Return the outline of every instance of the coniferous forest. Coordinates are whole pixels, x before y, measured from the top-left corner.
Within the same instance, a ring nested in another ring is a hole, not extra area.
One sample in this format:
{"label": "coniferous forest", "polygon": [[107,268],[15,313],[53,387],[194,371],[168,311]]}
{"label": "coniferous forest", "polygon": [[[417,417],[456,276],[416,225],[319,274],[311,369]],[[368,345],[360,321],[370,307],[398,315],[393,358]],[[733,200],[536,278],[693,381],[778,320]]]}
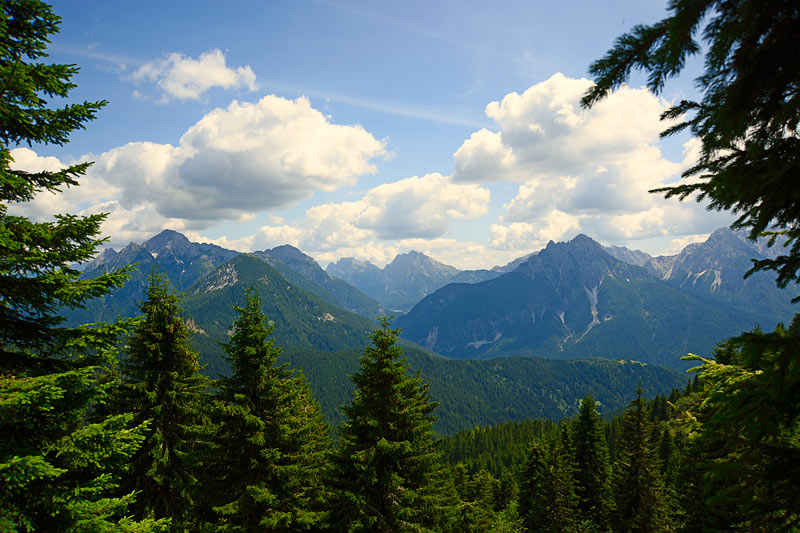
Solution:
{"label": "coniferous forest", "polygon": [[[64,144],[108,103],[102,100],[53,106],[50,100],[69,96],[78,66],[46,63],[48,39],[59,30],[61,19],[39,0],[4,0],[0,14],[0,531],[573,531],[794,531],[800,526],[800,316],[770,332],[757,329],[720,341],[712,355],[686,357],[696,364],[687,388],[649,398],[632,389],[626,411],[602,418],[592,395],[584,397],[577,412],[562,420],[532,420],[479,427],[444,437],[434,433],[438,402],[414,368],[410,368],[389,318],[381,318],[353,376],[354,393],[343,409],[341,427],[329,427],[303,373],[280,361],[272,324],[262,311],[258,291],[250,289],[236,311],[223,351],[230,373],[215,380],[205,376],[181,313],[181,300],[162,272],[152,271],[138,318],[66,328],[61,314],[124,285],[128,273],[124,268],[87,280],[73,265],[90,261],[104,242],[99,233],[105,215],[57,215],[48,223],[10,214],[10,205],[29,201],[39,194],[77,186],[90,163],[34,173],[12,170],[10,148],[22,144]],[[638,26],[592,67],[597,83],[584,98],[588,107],[625,81],[633,68],[647,71],[654,93],[680,71],[687,55],[699,52],[693,37],[701,29],[707,45],[703,102],[680,102],[667,114],[690,117],[674,129],[689,129],[704,142],[699,163],[686,173],[700,179],[659,192],[681,198],[698,195],[716,209],[731,209],[741,215],[735,226],[784,238],[785,255],[755,263],[754,270],[775,270],[778,284],[795,283],[800,275],[800,216],[797,181],[800,170],[800,61],[796,52],[800,33],[800,11],[794,2],[677,1],[671,3],[671,17],[652,26]]]}

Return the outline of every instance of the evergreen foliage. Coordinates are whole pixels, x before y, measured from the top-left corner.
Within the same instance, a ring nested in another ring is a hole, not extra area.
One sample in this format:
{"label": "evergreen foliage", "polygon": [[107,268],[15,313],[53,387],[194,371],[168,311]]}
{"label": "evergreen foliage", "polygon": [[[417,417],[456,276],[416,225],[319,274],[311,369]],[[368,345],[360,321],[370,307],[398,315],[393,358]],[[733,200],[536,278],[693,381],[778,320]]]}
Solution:
{"label": "evergreen foliage", "polygon": [[640,388],[637,388],[637,398],[631,402],[630,407],[622,416],[621,433],[616,449],[616,457],[614,465],[613,485],[616,508],[613,522],[616,530],[645,533],[655,531],[667,531],[672,529],[668,516],[665,491],[659,465],[656,444],[652,439],[653,433]]}
{"label": "evergreen foliage", "polygon": [[273,327],[267,324],[257,292],[251,289],[246,294],[244,307],[235,307],[238,314],[229,343],[224,346],[232,371],[232,376],[218,380],[218,394],[212,419],[213,423],[203,468],[206,472],[202,490],[210,496],[205,504],[212,506],[217,516],[216,530],[223,531],[298,531],[318,526],[321,519],[323,474],[329,460],[328,429],[302,375],[295,377],[286,364],[277,365],[278,349],[272,339]]}
{"label": "evergreen foliage", "polygon": [[529,455],[522,474],[519,501],[519,513],[522,518],[525,529],[529,531],[571,531],[575,525],[577,498],[574,491],[573,480],[573,472],[568,462],[569,453],[566,453],[553,441],[548,450],[541,442],[533,441],[530,446]]}
{"label": "evergreen foliage", "polygon": [[135,494],[110,495],[117,486],[123,467],[142,441],[144,426],[131,424],[131,415],[109,416],[88,424],[87,412],[107,399],[107,387],[103,377],[115,361],[115,342],[124,329],[124,324],[102,324],[66,329],[58,310],[81,307],[85,302],[123,284],[125,271],[113,271],[92,280],[82,280],[71,264],[90,260],[104,240],[98,237],[105,215],[77,216],[69,214],[54,215],[53,221],[37,222],[10,213],[9,208],[33,200],[37,194],[77,185],[90,163],[73,165],[54,172],[12,170],[11,147],[16,144],[65,144],[73,130],[80,129],[105,105],[105,101],[83,102],[52,108],[52,100],[66,98],[76,86],[71,80],[79,71],[75,65],[43,63],[50,36],[58,32],[61,20],[47,4],[34,0],[5,0],[0,6],[0,246],[0,531],[148,531],[162,529],[165,524],[151,521],[136,522],[126,515]]}
{"label": "evergreen foliage", "polygon": [[699,369],[704,387],[699,393],[699,402],[689,406],[692,417],[687,424],[692,436],[690,451],[698,456],[692,468],[703,476],[700,480],[695,473],[695,482],[702,490],[708,515],[714,517],[713,527],[788,530],[800,527],[800,490],[796,481],[800,478],[800,315],[796,315],[789,329],[780,324],[772,333],[763,333],[757,329],[721,344],[715,354],[716,360],[690,357],[703,363]]}
{"label": "evergreen foliage", "polygon": [[594,398],[588,394],[582,401],[580,410],[574,422],[571,436],[574,454],[575,475],[578,515],[581,520],[593,522],[602,529],[607,527],[610,513],[612,508],[610,469],[607,445],[603,430],[603,425],[598,416]]}
{"label": "evergreen foliage", "polygon": [[202,410],[209,381],[201,375],[197,355],[188,344],[190,333],[180,316],[179,296],[172,291],[163,275],[152,272],[146,300],[140,304],[143,317],[133,333],[127,348],[127,357],[122,364],[123,375],[116,402],[120,409],[134,412],[134,420],[140,423],[149,422],[146,440],[131,462],[127,483],[127,487],[141,492],[135,506],[137,516],[145,518],[170,518],[174,530],[179,530],[189,519],[188,513],[192,506],[195,480],[191,455],[198,437],[199,426],[204,418]]}
{"label": "evergreen foliage", "polygon": [[700,32],[705,43],[705,71],[696,81],[703,94],[702,101],[681,101],[663,114],[662,119],[681,121],[662,133],[664,137],[687,129],[702,141],[701,154],[696,164],[684,173],[684,177],[700,178],[689,183],[654,190],[682,199],[697,196],[698,201],[709,200],[709,209],[730,210],[740,215],[732,227],[748,229],[752,238],[773,227],[786,237],[786,253],[774,259],[757,260],[751,272],[770,269],[777,272],[778,285],[783,287],[792,281],[800,281],[800,197],[796,183],[800,168],[800,57],[796,52],[800,47],[800,11],[795,0],[744,0],[733,2],[722,0],[673,0],[669,5],[670,16],[650,26],[639,25],[617,39],[614,47],[589,69],[598,83],[584,96],[583,105],[591,106],[627,80],[632,69],[640,69],[649,73],[648,86],[654,93],[660,92],[668,79],[679,74],[687,58],[702,50],[694,35]]}
{"label": "evergreen foliage", "polygon": [[436,403],[431,402],[427,385],[418,377],[406,376],[408,366],[396,341],[399,331],[391,329],[388,318],[381,318],[381,327],[372,334],[373,345],[366,348],[359,370],[352,378],[356,386],[351,405],[343,407],[347,418],[341,430],[341,444],[335,461],[332,485],[333,495],[332,515],[334,529],[354,531],[398,531],[443,530],[451,496],[446,487],[440,449],[433,437],[432,428]]}

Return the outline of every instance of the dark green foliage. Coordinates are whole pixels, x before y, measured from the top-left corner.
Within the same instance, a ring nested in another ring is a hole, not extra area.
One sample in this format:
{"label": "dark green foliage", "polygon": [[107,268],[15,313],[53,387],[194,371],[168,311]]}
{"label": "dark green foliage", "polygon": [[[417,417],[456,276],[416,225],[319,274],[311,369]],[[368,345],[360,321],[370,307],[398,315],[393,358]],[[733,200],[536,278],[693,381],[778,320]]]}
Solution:
{"label": "dark green foliage", "polygon": [[151,276],[146,299],[140,306],[143,316],[132,336],[122,365],[123,375],[116,402],[121,410],[132,411],[137,422],[150,421],[145,443],[133,459],[127,481],[127,488],[141,491],[135,507],[137,517],[171,518],[173,529],[179,529],[188,521],[195,481],[190,454],[193,450],[198,424],[202,423],[205,391],[209,385],[207,379],[201,375],[197,355],[188,344],[190,333],[180,316],[179,298],[169,287],[165,277],[154,272]]}
{"label": "dark green foliage", "polygon": [[204,451],[204,475],[202,491],[208,495],[203,504],[216,512],[216,529],[222,531],[292,531],[305,530],[320,525],[323,474],[329,460],[327,435],[328,431],[321,414],[302,376],[294,376],[287,366],[276,363],[280,349],[274,346],[272,335],[273,327],[268,326],[256,291],[247,291],[244,306],[235,308],[238,314],[229,343],[224,346],[233,372],[230,377],[220,379],[217,384],[219,393],[213,414],[208,449]]}
{"label": "dark green foliage", "polygon": [[666,493],[661,475],[656,446],[650,421],[640,389],[637,389],[637,397],[631,402],[629,410],[622,415],[621,433],[616,449],[614,465],[613,488],[616,507],[613,520],[615,530],[646,533],[653,531],[666,531],[671,530],[666,501]]}
{"label": "dark green foliage", "polygon": [[53,109],[51,100],[65,99],[76,85],[70,80],[79,70],[73,65],[42,63],[50,36],[58,32],[61,20],[47,4],[34,0],[5,0],[0,6],[0,255],[0,531],[145,531],[162,529],[164,524],[125,518],[134,495],[130,493],[111,497],[126,463],[142,441],[144,426],[132,424],[130,415],[98,417],[91,424],[86,415],[107,399],[106,371],[114,364],[116,339],[125,329],[122,324],[65,328],[59,309],[75,308],[125,282],[126,272],[114,271],[93,280],[82,280],[70,264],[90,260],[104,240],[98,238],[105,215],[56,215],[50,222],[33,222],[24,217],[9,214],[10,207],[32,201],[38,193],[75,185],[90,164],[83,163],[52,172],[25,172],[11,169],[10,147],[15,144],[66,143],[72,131],[82,128],[106,102],[102,101],[77,103]]}
{"label": "dark green foliage", "polygon": [[696,456],[692,469],[702,472],[702,481],[695,478],[697,486],[701,483],[708,514],[716,518],[715,527],[741,527],[789,530],[800,526],[800,492],[797,481],[800,477],[800,315],[796,315],[792,325],[788,329],[780,325],[770,334],[756,330],[727,341],[716,351],[717,360],[699,359],[704,363],[700,369],[704,389],[698,393],[701,401],[688,406],[696,421],[689,426],[693,437],[689,451]]}
{"label": "dark green foliage", "polygon": [[379,329],[372,334],[373,345],[366,348],[365,355],[361,358],[360,369],[352,378],[356,386],[351,405],[343,407],[347,418],[341,430],[341,444],[335,461],[332,485],[333,494],[331,511],[334,528],[339,530],[362,531],[409,531],[423,529],[443,530],[450,495],[446,488],[441,453],[432,433],[436,403],[431,402],[427,387],[419,377],[406,376],[408,365],[402,356],[402,350],[396,343],[398,331],[390,329],[388,319],[383,318]]}
{"label": "dark green foliage", "polygon": [[775,0],[767,3],[757,0],[730,2],[722,0],[674,0],[670,5],[671,16],[650,26],[639,25],[618,39],[606,56],[593,64],[590,69],[598,83],[584,96],[583,105],[590,106],[626,81],[633,68],[649,72],[648,88],[657,93],[662,90],[666,81],[681,71],[687,57],[701,52],[694,36],[700,31],[706,44],[705,71],[696,81],[703,94],[700,102],[682,100],[663,114],[661,118],[682,120],[661,135],[669,135],[687,129],[703,142],[699,161],[683,175],[698,178],[691,183],[654,190],[683,199],[697,195],[698,201],[707,200],[709,209],[732,210],[740,215],[732,227],[746,228],[754,238],[767,229],[776,228],[787,238],[785,254],[776,258],[756,261],[753,270],[775,270],[780,287],[797,280],[800,269],[800,197],[796,183],[800,168],[800,137],[797,132],[800,121],[800,57],[796,52],[800,47],[800,11],[795,0]]}
{"label": "dark green foliage", "polygon": [[588,394],[581,403],[580,411],[573,423],[572,442],[574,457],[576,492],[578,499],[578,516],[580,520],[591,521],[601,528],[607,527],[609,516],[613,506],[610,487],[611,476],[607,446],[604,435],[602,423],[599,419],[594,398]]}
{"label": "dark green foliage", "polygon": [[[686,384],[686,375],[662,367],[635,362],[592,359],[563,361],[538,358],[511,358],[461,361],[439,357],[409,344],[404,351],[410,365],[429,383],[432,397],[440,402],[437,412],[438,420],[433,426],[439,435],[449,435],[478,426],[493,425],[512,420],[541,419],[561,420],[574,413],[584,395],[592,392],[600,403],[604,413],[622,411],[629,399],[627,391],[633,390],[641,379],[645,393],[651,396]],[[337,407],[348,401],[353,385],[347,376],[357,371],[359,354],[355,349],[331,353],[307,348],[289,346],[280,357],[305,373],[328,421],[336,427],[344,418]]]}
{"label": "dark green foliage", "polygon": [[535,441],[531,442],[527,461],[521,476],[521,485],[519,499],[519,513],[526,531],[564,532],[573,530],[577,517],[576,509],[577,497],[574,491],[574,484],[571,451],[563,448],[566,443],[555,439],[548,445]]}

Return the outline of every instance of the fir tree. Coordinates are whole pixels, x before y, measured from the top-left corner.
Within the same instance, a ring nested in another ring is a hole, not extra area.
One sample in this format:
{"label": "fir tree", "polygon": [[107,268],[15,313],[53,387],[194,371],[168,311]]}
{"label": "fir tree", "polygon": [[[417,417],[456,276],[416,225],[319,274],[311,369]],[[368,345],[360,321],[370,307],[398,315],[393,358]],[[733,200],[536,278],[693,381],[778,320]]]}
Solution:
{"label": "fir tree", "polygon": [[105,215],[77,216],[68,214],[54,215],[52,222],[35,222],[9,211],[24,212],[25,204],[42,191],[58,192],[61,187],[77,186],[89,163],[70,166],[54,172],[12,170],[11,147],[16,144],[65,144],[73,131],[82,128],[106,102],[100,101],[69,104],[59,108],[48,107],[53,99],[66,98],[76,86],[70,79],[79,71],[75,65],[42,63],[50,36],[58,32],[61,20],[47,4],[34,0],[7,0],[0,4],[0,193],[0,531],[142,531],[159,529],[164,525],[147,521],[138,524],[125,516],[134,496],[131,492],[114,499],[110,493],[117,486],[120,471],[142,441],[144,427],[131,427],[131,415],[110,416],[87,424],[87,411],[106,400],[107,389],[102,377],[115,361],[115,345],[123,325],[101,325],[65,328],[59,309],[80,307],[87,301],[122,285],[127,275],[119,270],[86,281],[69,265],[90,260],[104,240],[98,237]]}
{"label": "fir tree", "polygon": [[612,507],[610,484],[610,470],[607,445],[605,440],[602,423],[599,419],[594,400],[590,394],[582,400],[580,412],[575,420],[572,434],[574,455],[576,494],[578,498],[578,513],[580,520],[593,522],[602,528],[607,527],[609,515]]}
{"label": "fir tree", "polygon": [[641,386],[636,390],[637,396],[623,416],[620,439],[617,445],[616,459],[614,465],[613,485],[616,507],[614,518],[615,530],[646,533],[652,531],[666,531],[671,529],[666,502],[666,493],[663,486],[655,443],[651,440],[652,430],[642,396]]}
{"label": "fir tree", "polygon": [[285,365],[276,365],[280,349],[274,346],[272,337],[273,327],[267,325],[257,293],[252,290],[246,292],[244,307],[236,307],[238,314],[229,343],[224,346],[232,372],[231,376],[218,380],[218,401],[213,418],[213,432],[209,437],[210,445],[204,467],[206,471],[203,490],[211,495],[209,500],[218,516],[216,528],[221,531],[290,531],[306,530],[320,525],[323,471],[329,458],[328,429],[303,377],[294,375]]}
{"label": "fir tree", "polygon": [[145,300],[140,305],[143,316],[131,338],[127,351],[127,359],[123,361],[123,382],[116,402],[135,414],[135,421],[149,421],[149,427],[144,444],[132,461],[127,486],[140,492],[135,508],[139,517],[171,518],[174,531],[183,528],[192,504],[192,494],[195,482],[190,454],[193,450],[199,425],[203,419],[202,413],[208,381],[201,375],[197,355],[188,345],[190,333],[180,316],[179,298],[169,287],[163,275],[153,272],[150,277]]}
{"label": "fir tree", "polygon": [[356,386],[352,404],[343,408],[347,418],[342,428],[340,449],[337,456],[332,486],[334,490],[332,512],[334,529],[354,531],[410,531],[447,529],[444,523],[451,496],[446,486],[440,451],[431,431],[436,403],[431,402],[427,385],[418,377],[406,376],[407,365],[400,348],[395,344],[399,331],[390,329],[388,318],[381,318],[379,328],[372,335],[373,346],[367,347],[360,363],[360,370],[352,378]]}

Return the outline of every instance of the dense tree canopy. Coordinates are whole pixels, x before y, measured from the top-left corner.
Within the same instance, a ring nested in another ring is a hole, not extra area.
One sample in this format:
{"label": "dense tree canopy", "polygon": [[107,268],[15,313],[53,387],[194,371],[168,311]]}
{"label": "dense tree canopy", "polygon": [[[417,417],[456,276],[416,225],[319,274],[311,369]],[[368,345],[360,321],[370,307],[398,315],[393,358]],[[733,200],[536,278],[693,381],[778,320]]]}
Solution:
{"label": "dense tree canopy", "polygon": [[683,175],[695,178],[692,182],[654,190],[683,199],[696,195],[698,200],[708,200],[709,209],[729,209],[740,216],[732,226],[748,229],[752,238],[769,229],[781,232],[787,239],[785,256],[755,262],[754,270],[776,270],[779,286],[800,280],[800,189],[797,184],[800,173],[800,56],[800,7],[795,0],[672,0],[669,6],[670,16],[652,25],[640,25],[618,38],[613,48],[590,68],[597,83],[584,97],[583,104],[590,107],[626,81],[634,68],[649,73],[648,87],[658,94],[669,78],[679,74],[689,56],[700,53],[702,46],[695,38],[700,33],[706,47],[704,73],[696,80],[703,97],[700,101],[681,101],[663,114],[662,119],[681,119],[679,123],[663,132],[664,137],[687,129],[702,141],[702,149],[698,162]]}

